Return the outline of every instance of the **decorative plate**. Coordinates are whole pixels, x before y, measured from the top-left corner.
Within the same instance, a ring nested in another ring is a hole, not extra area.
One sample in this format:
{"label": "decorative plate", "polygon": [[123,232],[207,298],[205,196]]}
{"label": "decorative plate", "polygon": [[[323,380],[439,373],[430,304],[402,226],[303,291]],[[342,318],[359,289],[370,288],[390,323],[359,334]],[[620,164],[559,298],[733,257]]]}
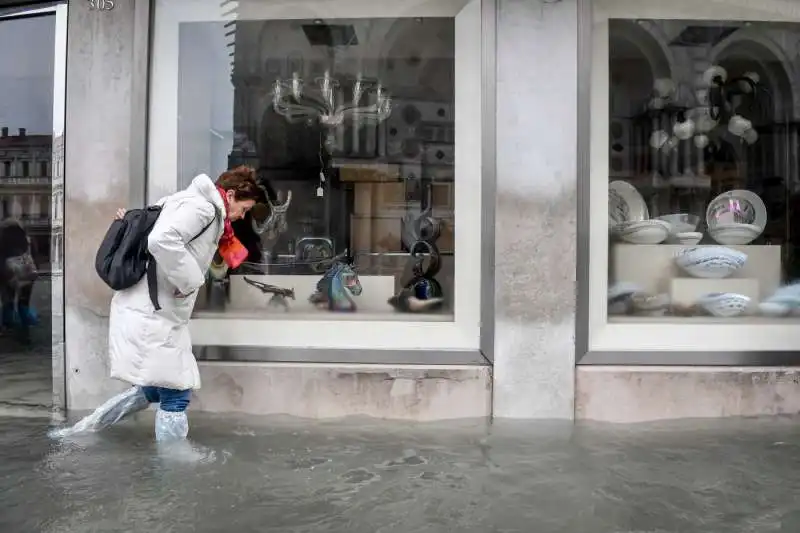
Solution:
{"label": "decorative plate", "polygon": [[767,211],[764,203],[758,195],[746,190],[733,190],[721,194],[712,200],[709,204],[706,211],[706,221],[709,229],[719,224],[741,223],[755,225],[763,231],[767,222]]}
{"label": "decorative plate", "polygon": [[745,245],[750,243],[761,235],[764,228],[753,224],[737,223],[729,224],[718,224],[709,230],[709,234],[717,243],[725,245]]}
{"label": "decorative plate", "polygon": [[624,181],[619,180],[609,183],[609,225],[611,226],[625,222],[638,221],[649,219],[649,214],[648,209],[643,197],[634,186]]}
{"label": "decorative plate", "polygon": [[677,265],[691,276],[697,278],[723,279],[729,276],[744,265],[747,259],[747,255],[739,251],[730,248],[719,246],[704,246],[682,249],[676,255],[675,260]]}
{"label": "decorative plate", "polygon": [[732,293],[710,293],[701,297],[696,303],[700,307],[710,314],[717,317],[728,318],[738,316],[745,313],[750,303],[750,298],[743,295]]}
{"label": "decorative plate", "polygon": [[669,236],[671,231],[671,225],[667,222],[659,220],[641,220],[643,221],[627,222],[616,225],[611,231],[622,240],[632,244],[659,244],[666,240]]}

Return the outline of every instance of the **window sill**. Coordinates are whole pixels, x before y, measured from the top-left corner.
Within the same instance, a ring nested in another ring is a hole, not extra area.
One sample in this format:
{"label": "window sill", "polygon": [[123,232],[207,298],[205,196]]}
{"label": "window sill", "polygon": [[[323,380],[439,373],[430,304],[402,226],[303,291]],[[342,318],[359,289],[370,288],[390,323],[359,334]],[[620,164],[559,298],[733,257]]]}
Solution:
{"label": "window sill", "polygon": [[384,312],[372,311],[340,312],[322,311],[257,311],[231,310],[229,311],[198,311],[192,316],[193,320],[246,320],[307,322],[337,321],[352,322],[379,322],[383,321],[398,322],[454,322],[454,315],[450,313],[435,314],[431,313],[406,313],[389,310]]}

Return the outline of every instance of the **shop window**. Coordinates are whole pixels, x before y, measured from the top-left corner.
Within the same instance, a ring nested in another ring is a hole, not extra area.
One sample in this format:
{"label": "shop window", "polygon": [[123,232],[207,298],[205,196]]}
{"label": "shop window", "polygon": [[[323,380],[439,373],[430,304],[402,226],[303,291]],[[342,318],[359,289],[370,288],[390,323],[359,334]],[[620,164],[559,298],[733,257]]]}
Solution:
{"label": "shop window", "polygon": [[237,9],[221,8],[218,0],[189,1],[157,0],[153,57],[149,179],[152,201],[189,185],[197,174],[217,175],[240,164],[255,168],[269,198],[233,227],[250,252],[246,263],[234,271],[213,268],[195,309],[195,343],[244,342],[232,333],[243,329],[242,320],[261,320],[261,333],[247,332],[247,338],[271,338],[262,342],[308,345],[313,331],[329,327],[345,347],[365,341],[395,347],[477,347],[480,273],[480,38],[480,0],[405,2],[317,1],[240,3]]}
{"label": "shop window", "polygon": [[682,1],[670,3],[601,0],[596,6],[593,88],[593,122],[591,154],[592,234],[601,238],[591,244],[592,263],[607,262],[601,269],[592,268],[590,349],[636,349],[731,350],[797,348],[796,336],[754,335],[738,326],[758,328],[799,324],[800,314],[800,108],[796,105],[800,76],[793,61],[800,38],[800,21],[781,3],[768,1],[759,13],[722,1],[717,9]]}

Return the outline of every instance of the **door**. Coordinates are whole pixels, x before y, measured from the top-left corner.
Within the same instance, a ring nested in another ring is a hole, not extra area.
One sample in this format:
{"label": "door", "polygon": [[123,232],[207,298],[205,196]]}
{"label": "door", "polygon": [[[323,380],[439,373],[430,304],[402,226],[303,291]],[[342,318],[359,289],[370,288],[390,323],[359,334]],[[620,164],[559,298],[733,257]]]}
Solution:
{"label": "door", "polygon": [[0,306],[0,414],[44,415],[64,409],[63,316],[61,242],[63,182],[63,150],[67,3],[39,3],[22,7],[3,8],[0,1]]}

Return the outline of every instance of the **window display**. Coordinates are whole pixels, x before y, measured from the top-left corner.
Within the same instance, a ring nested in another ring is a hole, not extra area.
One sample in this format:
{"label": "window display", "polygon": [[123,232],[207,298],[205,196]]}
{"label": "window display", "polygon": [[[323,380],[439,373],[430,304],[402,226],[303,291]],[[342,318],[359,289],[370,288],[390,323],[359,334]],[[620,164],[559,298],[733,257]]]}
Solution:
{"label": "window display", "polygon": [[149,202],[184,187],[200,172],[215,176],[242,164],[257,169],[265,199],[232,227],[249,254],[243,266],[229,271],[221,260],[213,265],[193,316],[198,320],[349,321],[452,323],[479,316],[478,296],[455,297],[459,282],[480,279],[480,226],[480,41],[463,45],[480,33],[480,0],[385,2],[299,0],[291,5],[271,1],[224,3],[213,0],[158,0],[155,9],[149,161]]}
{"label": "window display", "polygon": [[[593,106],[605,120],[592,124],[592,233],[605,241],[590,243],[592,259],[607,262],[602,282],[596,269],[591,313],[595,335],[603,349],[664,349],[680,338],[681,349],[738,350],[779,344],[789,338],[778,336],[760,346],[741,329],[724,329],[724,325],[782,326],[800,322],[800,211],[792,208],[800,198],[800,111],[797,98],[800,76],[793,59],[800,39],[800,19],[781,2],[769,0],[757,11],[727,0],[719,8],[681,0],[667,5],[654,1],[600,0],[595,6],[594,64],[600,68],[593,76]],[[602,297],[597,291],[599,282],[605,288]],[[601,171],[605,185],[599,190]]]}
{"label": "window display", "polygon": [[[637,20],[609,20],[609,101],[610,111],[608,208],[610,237],[608,306],[609,320],[715,318],[725,320],[782,317],[800,319],[800,294],[797,237],[794,230],[800,219],[791,209],[798,191],[798,128],[792,91],[800,79],[792,66],[780,61],[788,53],[784,43],[800,41],[800,25],[745,21]],[[778,55],[763,44],[773,42]]]}

